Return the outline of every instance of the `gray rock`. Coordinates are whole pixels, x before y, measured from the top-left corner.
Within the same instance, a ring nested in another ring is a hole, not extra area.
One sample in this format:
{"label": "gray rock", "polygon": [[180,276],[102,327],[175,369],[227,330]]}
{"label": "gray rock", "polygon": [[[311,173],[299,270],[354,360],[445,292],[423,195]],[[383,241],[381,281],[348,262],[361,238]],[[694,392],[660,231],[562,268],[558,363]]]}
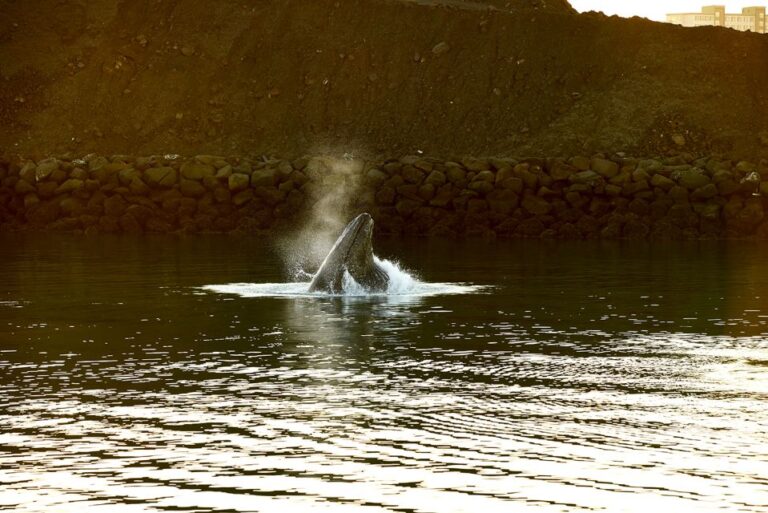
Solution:
{"label": "gray rock", "polygon": [[720,205],[716,204],[707,203],[702,205],[697,211],[702,218],[710,220],[718,220],[720,217],[720,213],[721,209]]}
{"label": "gray rock", "polygon": [[688,201],[689,194],[687,188],[677,185],[675,185],[670,189],[668,194],[670,199],[678,203],[683,203]]}
{"label": "gray rock", "polygon": [[576,173],[570,176],[569,180],[573,183],[578,184],[589,184],[594,182],[600,179],[601,175],[596,172],[591,170],[587,170]]}
{"label": "gray rock", "polygon": [[114,195],[104,200],[104,211],[105,215],[113,217],[118,217],[124,213],[128,205],[126,201],[119,195]]}
{"label": "gray rock", "polygon": [[537,192],[537,195],[543,197],[556,197],[561,195],[561,192],[553,190],[548,187],[544,186],[541,186]]}
{"label": "gray rock", "polygon": [[535,215],[544,215],[550,212],[551,208],[552,208],[550,203],[542,198],[531,194],[526,194],[522,201],[522,207],[528,212]]}
{"label": "gray rock", "polygon": [[530,218],[532,219],[527,219],[519,223],[516,232],[526,237],[538,237],[545,230],[545,226],[541,220],[537,218]]}
{"label": "gray rock", "polygon": [[718,195],[718,189],[714,184],[710,183],[704,186],[697,189],[690,194],[690,199],[694,201],[699,201],[708,199],[714,197]]}
{"label": "gray rock", "polygon": [[712,180],[715,184],[719,184],[725,181],[733,181],[734,177],[732,172],[728,170],[721,169],[716,171],[712,174]]}
{"label": "gray rock", "polygon": [[693,168],[691,169],[683,170],[674,172],[672,176],[681,186],[689,190],[694,190],[704,186],[710,183],[710,178],[700,169]]}
{"label": "gray rock", "polygon": [[331,172],[324,159],[314,157],[309,160],[304,171],[305,173],[310,179],[315,180]]}
{"label": "gray rock", "polygon": [[641,169],[644,170],[650,174],[659,173],[664,167],[661,161],[656,160],[652,159],[646,159],[644,160],[640,160],[637,165],[637,169]]}
{"label": "gray rock", "polygon": [[237,206],[241,206],[253,200],[254,196],[253,189],[247,188],[249,189],[242,190],[233,196],[232,199],[233,204]]}
{"label": "gray rock", "polygon": [[51,172],[49,176],[49,180],[55,181],[57,183],[61,183],[67,179],[68,175],[66,171],[60,168],[57,168]]}
{"label": "gray rock", "polygon": [[413,166],[426,172],[426,173],[430,173],[433,169],[433,167],[434,167],[432,163],[424,159],[419,159],[413,163]]}
{"label": "gray rock", "polygon": [[538,177],[535,173],[531,172],[529,164],[518,164],[513,171],[514,175],[522,180],[526,187],[533,190],[537,190],[538,181]]}
{"label": "gray rock", "polygon": [[69,177],[72,178],[78,179],[85,180],[89,178],[89,173],[85,170],[79,167],[74,169],[69,173]]}
{"label": "gray rock", "polygon": [[738,183],[733,180],[723,180],[725,181],[720,181],[717,185],[718,190],[720,195],[724,196],[728,196],[737,192],[743,187]]}
{"label": "gray rock", "polygon": [[499,183],[499,186],[503,189],[511,190],[517,194],[521,194],[524,188],[524,183],[522,179],[517,177],[511,177],[506,179]]}
{"label": "gray rock", "polygon": [[590,165],[591,170],[607,178],[611,178],[617,175],[619,171],[619,167],[617,163],[606,159],[600,158],[592,158]]}
{"label": "gray rock", "polygon": [[492,212],[506,216],[510,215],[519,204],[519,196],[514,191],[508,190],[497,190],[488,194],[486,198],[490,209]]}
{"label": "gray rock", "polygon": [[402,164],[398,161],[391,161],[385,163],[381,166],[382,170],[390,176],[394,176],[399,174],[402,168]]}
{"label": "gray rock", "polygon": [[446,183],[439,188],[430,202],[430,205],[438,207],[444,207],[450,204],[454,197],[455,193],[453,186],[449,183]]}
{"label": "gray rock", "polygon": [[54,196],[59,185],[55,182],[45,181],[47,182],[42,182],[37,184],[37,191],[40,196],[44,198],[49,198]]}
{"label": "gray rock", "polygon": [[631,180],[631,173],[628,171],[621,171],[620,173],[613,177],[609,179],[609,183],[616,185],[623,185]]}
{"label": "gray rock", "polygon": [[470,198],[467,202],[466,209],[468,214],[478,214],[484,212],[490,208],[486,200],[478,198]]}
{"label": "gray rock", "polygon": [[395,189],[389,186],[384,186],[378,190],[375,196],[376,203],[380,205],[393,205],[396,195]]}
{"label": "gray rock", "polygon": [[651,179],[651,175],[644,169],[634,169],[636,170],[632,171],[631,176],[633,181],[640,181],[644,180],[648,181]]}
{"label": "gray rock", "polygon": [[440,187],[446,183],[447,179],[446,175],[442,172],[438,170],[433,170],[427,177],[425,180],[425,184],[431,184],[436,187]]}
{"label": "gray rock", "polygon": [[109,160],[102,156],[93,156],[95,157],[86,159],[88,163],[88,168],[90,172],[94,172],[100,170],[105,166],[109,164]]}
{"label": "gray rock", "polygon": [[402,170],[402,175],[405,180],[410,183],[415,184],[420,184],[423,180],[425,175],[424,171],[411,165],[405,165]]}
{"label": "gray rock", "polygon": [[29,184],[33,184],[37,181],[36,178],[36,167],[35,163],[31,161],[27,161],[22,167],[19,172],[19,177],[25,181]]}
{"label": "gray rock", "polygon": [[118,178],[119,182],[123,185],[129,185],[133,179],[137,178],[141,178],[142,174],[141,171],[131,167],[121,169],[118,173]]}
{"label": "gray rock", "polygon": [[396,189],[399,196],[409,198],[409,199],[420,200],[419,191],[419,185],[415,184],[405,184],[397,187]]}
{"label": "gray rock", "polygon": [[[216,173],[215,178],[220,179],[228,179],[229,177],[233,172],[232,166],[227,164],[227,165],[221,167],[217,169]],[[242,173],[245,174],[247,173]]]}
{"label": "gray rock", "polygon": [[644,191],[650,191],[650,186],[648,182],[644,180],[636,182],[628,182],[624,184],[622,189],[624,194],[627,196],[634,196]]}
{"label": "gray rock", "polygon": [[193,158],[200,163],[207,165],[221,167],[216,165],[223,161],[226,165],[226,160],[223,156],[207,155],[198,155]]}
{"label": "gray rock", "polygon": [[137,176],[131,181],[129,185],[129,189],[133,194],[140,195],[146,195],[150,190],[149,188],[143,180]]}
{"label": "gray rock", "polygon": [[[258,169],[252,172],[250,182],[252,187],[270,187],[275,185],[276,179],[275,170],[270,168],[261,168],[263,169]],[[310,167],[315,160],[314,158],[307,167]]]}
{"label": "gray rock", "polygon": [[421,205],[422,202],[410,199],[404,198],[395,203],[395,207],[400,216],[404,218],[411,217],[409,216],[415,212]]}
{"label": "gray rock", "polygon": [[447,177],[450,182],[454,184],[460,183],[462,181],[466,179],[466,170],[461,167],[457,166],[449,166],[447,169]]}
{"label": "gray rock", "polygon": [[418,187],[418,197],[426,201],[430,201],[434,198],[436,189],[436,185],[429,183],[425,183]]}
{"label": "gray rock", "polygon": [[49,158],[40,161],[37,165],[35,175],[37,181],[41,181],[47,179],[55,170],[59,169],[59,163],[57,159],[53,158]]}
{"label": "gray rock", "polygon": [[220,187],[213,191],[213,196],[215,201],[219,203],[226,203],[230,202],[232,196],[230,191],[226,188]]}
{"label": "gray rock", "polygon": [[366,179],[371,185],[377,186],[384,182],[389,177],[386,173],[381,170],[377,168],[372,168],[367,171],[366,175]]}
{"label": "gray rock", "polygon": [[84,187],[85,183],[83,180],[75,179],[68,179],[59,186],[56,190],[55,194],[62,194],[67,193],[81,189]]}
{"label": "gray rock", "polygon": [[282,177],[286,177],[290,175],[294,170],[294,169],[290,161],[281,161],[277,167],[277,171]]}
{"label": "gray rock", "polygon": [[158,167],[154,168],[150,168],[144,171],[144,176],[147,184],[154,187],[171,187],[177,182],[177,171],[171,167]]}
{"label": "gray rock", "polygon": [[554,181],[562,181],[569,180],[570,177],[578,172],[577,168],[571,165],[561,161],[556,161],[552,166],[550,170],[550,175]]}
{"label": "gray rock", "polygon": [[251,178],[247,174],[239,173],[231,173],[228,178],[228,184],[229,190],[234,192],[243,190],[248,188],[251,182]]}
{"label": "gray rock", "polygon": [[182,178],[180,181],[180,185],[179,189],[184,196],[191,197],[199,197],[205,194],[206,189],[199,181],[195,180],[191,180]]}
{"label": "gray rock", "polygon": [[40,203],[40,199],[39,198],[36,194],[32,193],[27,193],[24,197],[24,207],[25,209],[29,209],[34,205]]}
{"label": "gray rock", "polygon": [[286,194],[286,195],[297,186],[296,185],[292,180],[288,180],[284,182],[283,182],[278,186],[278,190]]}
{"label": "gray rock", "polygon": [[517,178],[517,177],[514,171],[514,167],[503,167],[497,170],[496,177],[496,184],[500,184],[506,180],[510,178]]}
{"label": "gray rock", "polygon": [[16,194],[20,195],[37,192],[35,186],[25,180],[18,180],[14,187]]}
{"label": "gray rock", "polygon": [[201,180],[205,177],[214,177],[216,173],[216,168],[212,165],[201,162],[197,160],[190,160],[183,163],[180,169],[182,177],[188,180]]}
{"label": "gray rock", "polygon": [[494,190],[494,184],[491,182],[483,180],[473,180],[467,187],[471,190],[477,192],[481,194],[486,194]]}
{"label": "gray rock", "polygon": [[736,164],[736,170],[743,174],[747,174],[757,171],[757,166],[753,163],[745,161],[741,161]]}
{"label": "gray rock", "polygon": [[663,189],[667,190],[671,188],[675,185],[675,182],[669,178],[661,174],[654,174],[651,178],[650,182],[652,186],[657,187],[663,188]]}
{"label": "gray rock", "polygon": [[479,172],[490,169],[490,164],[487,160],[471,158],[467,158],[462,160],[463,166],[469,171]]}
{"label": "gray rock", "polygon": [[495,175],[492,171],[488,170],[484,170],[476,174],[472,181],[475,182],[479,181],[483,181],[491,184],[495,184]]}
{"label": "gray rock", "polygon": [[568,163],[579,171],[585,171],[590,169],[590,159],[586,157],[582,156],[571,157],[568,161]]}
{"label": "gray rock", "polygon": [[565,198],[568,203],[575,208],[580,209],[585,206],[589,201],[589,197],[583,196],[578,192],[574,191],[570,191],[566,193]]}
{"label": "gray rock", "polygon": [[450,46],[447,42],[443,41],[434,46],[432,49],[432,53],[435,55],[441,55],[449,51],[450,50]]}
{"label": "gray rock", "polygon": [[60,212],[60,208],[57,202],[40,202],[27,211],[26,215],[27,219],[31,224],[38,225],[46,225],[51,223],[58,219]]}

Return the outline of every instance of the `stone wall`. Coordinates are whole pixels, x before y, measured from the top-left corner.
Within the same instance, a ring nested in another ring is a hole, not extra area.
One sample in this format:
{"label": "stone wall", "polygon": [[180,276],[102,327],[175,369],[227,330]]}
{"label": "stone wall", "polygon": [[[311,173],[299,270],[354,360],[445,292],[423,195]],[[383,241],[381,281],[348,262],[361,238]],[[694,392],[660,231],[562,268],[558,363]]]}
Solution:
{"label": "stone wall", "polygon": [[294,160],[228,158],[205,155],[187,158],[170,155],[143,157],[89,155],[83,158],[0,159],[0,227],[4,230],[47,230],[83,233],[202,232],[262,233],[295,228],[321,207],[348,215],[369,210],[377,221],[376,233],[486,237],[619,239],[768,238],[768,163],[735,162],[716,158],[679,157],[652,159],[627,158],[623,155],[542,159],[456,159],[449,161],[413,156],[383,161],[365,161],[353,158],[311,157]]}

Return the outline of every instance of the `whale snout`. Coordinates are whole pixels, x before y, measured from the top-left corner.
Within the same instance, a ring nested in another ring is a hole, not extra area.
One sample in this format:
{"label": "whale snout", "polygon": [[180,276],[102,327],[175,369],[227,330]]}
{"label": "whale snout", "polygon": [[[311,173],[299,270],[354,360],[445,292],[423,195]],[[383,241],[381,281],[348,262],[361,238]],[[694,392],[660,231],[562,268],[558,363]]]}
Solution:
{"label": "whale snout", "polygon": [[371,215],[368,213],[362,213],[356,217],[353,221],[353,223],[358,224],[364,224],[373,223],[373,219]]}

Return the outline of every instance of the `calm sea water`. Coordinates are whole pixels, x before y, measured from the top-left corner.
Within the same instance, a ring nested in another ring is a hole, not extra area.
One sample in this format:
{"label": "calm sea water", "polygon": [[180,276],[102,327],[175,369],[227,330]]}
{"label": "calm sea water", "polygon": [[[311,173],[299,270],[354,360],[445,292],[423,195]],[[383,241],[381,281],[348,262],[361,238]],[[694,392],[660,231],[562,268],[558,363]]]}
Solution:
{"label": "calm sea water", "polygon": [[305,297],[292,285],[263,285],[290,281],[281,259],[265,241],[219,237],[183,239],[94,238],[5,235],[0,246],[0,510],[59,512],[110,511],[570,512],[574,511],[651,512],[768,511],[768,247],[749,244],[690,243],[664,245],[536,242],[442,243],[421,240],[385,241],[377,245],[382,256],[395,258],[421,281],[404,284],[411,293],[373,297]]}

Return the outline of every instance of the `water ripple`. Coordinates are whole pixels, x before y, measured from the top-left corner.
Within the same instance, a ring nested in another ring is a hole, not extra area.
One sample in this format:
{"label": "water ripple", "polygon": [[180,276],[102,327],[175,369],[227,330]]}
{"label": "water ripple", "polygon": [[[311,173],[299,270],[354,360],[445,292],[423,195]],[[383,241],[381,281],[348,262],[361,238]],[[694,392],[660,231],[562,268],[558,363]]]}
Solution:
{"label": "water ripple", "polygon": [[[633,251],[622,252],[615,265],[590,266],[602,252],[528,253],[529,248],[502,254],[499,247],[476,259],[477,247],[459,257],[442,250],[429,261],[448,269],[432,281],[412,281],[412,298],[403,301],[304,294],[305,284],[280,284],[269,266],[254,270],[252,256],[240,262],[214,244],[197,251],[151,247],[165,265],[141,275],[147,248],[132,253],[121,239],[114,249],[59,248],[71,260],[72,273],[45,273],[29,262],[43,253],[0,244],[9,268],[0,273],[9,290],[0,309],[0,510],[27,512],[135,511],[552,512],[742,511],[756,513],[768,510],[768,386],[767,306],[760,299],[762,256],[728,269],[757,270],[749,281],[740,273],[713,284],[709,253],[680,251],[669,274],[659,274]],[[461,283],[488,283],[495,276],[492,290]]]}

